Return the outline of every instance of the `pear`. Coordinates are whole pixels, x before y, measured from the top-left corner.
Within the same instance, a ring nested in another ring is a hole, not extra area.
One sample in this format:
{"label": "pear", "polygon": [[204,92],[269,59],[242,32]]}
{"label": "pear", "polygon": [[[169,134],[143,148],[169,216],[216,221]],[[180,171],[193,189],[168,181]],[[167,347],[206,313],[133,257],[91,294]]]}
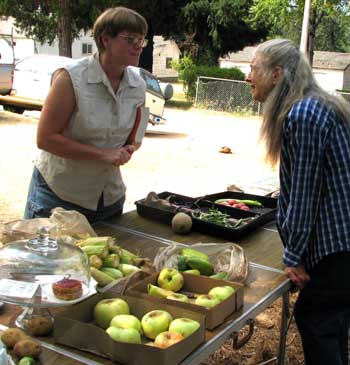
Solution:
{"label": "pear", "polygon": [[174,293],[173,292],[169,290],[163,289],[157,286],[150,284],[148,284],[148,294],[159,297],[165,298],[170,295]]}

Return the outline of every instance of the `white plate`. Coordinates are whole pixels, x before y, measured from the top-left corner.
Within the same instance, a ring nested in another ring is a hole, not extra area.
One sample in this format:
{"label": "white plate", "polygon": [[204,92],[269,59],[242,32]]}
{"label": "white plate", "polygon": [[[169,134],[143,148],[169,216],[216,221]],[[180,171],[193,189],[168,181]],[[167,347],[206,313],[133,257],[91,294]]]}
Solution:
{"label": "white plate", "polygon": [[77,303],[95,294],[96,292],[96,281],[92,279],[90,281],[90,285],[89,287],[83,284],[82,286],[83,290],[83,294],[79,298],[72,300],[62,300],[56,297],[53,292],[52,288],[52,284],[42,284],[41,286],[42,292],[42,296],[41,298],[42,304],[57,305],[68,305]]}

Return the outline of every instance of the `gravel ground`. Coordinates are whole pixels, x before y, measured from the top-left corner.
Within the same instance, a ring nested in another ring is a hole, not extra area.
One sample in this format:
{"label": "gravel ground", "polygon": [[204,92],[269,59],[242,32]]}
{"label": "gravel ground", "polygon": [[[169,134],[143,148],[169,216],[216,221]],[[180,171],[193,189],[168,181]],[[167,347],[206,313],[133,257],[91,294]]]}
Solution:
{"label": "gravel ground", "polygon": [[[196,196],[223,191],[231,184],[246,186],[253,185],[254,181],[277,176],[277,172],[264,163],[264,152],[262,146],[258,146],[258,136],[260,124],[260,118],[236,117],[228,114],[194,110],[185,111],[171,108],[165,110],[166,124],[149,128],[140,150],[135,153],[131,161],[121,169],[128,189],[125,211],[134,210],[134,202],[144,197],[151,191],[161,192],[166,191],[192,196]],[[0,144],[2,177],[0,181],[0,223],[16,219],[21,219],[34,160],[38,152],[35,141],[37,118],[0,111]],[[231,155],[218,152],[222,146],[228,146],[232,151]]]}

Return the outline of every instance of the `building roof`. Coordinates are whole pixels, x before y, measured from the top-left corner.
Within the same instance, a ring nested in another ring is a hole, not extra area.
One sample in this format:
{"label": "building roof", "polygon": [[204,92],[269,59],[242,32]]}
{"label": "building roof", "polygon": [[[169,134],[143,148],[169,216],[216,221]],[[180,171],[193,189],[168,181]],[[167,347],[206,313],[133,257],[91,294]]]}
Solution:
{"label": "building roof", "polygon": [[[328,69],[341,70],[345,70],[350,64],[350,53],[331,52],[321,51],[315,51],[313,61],[313,68]],[[244,48],[244,49],[235,53],[230,53],[225,57],[219,59],[225,61],[229,60],[235,62],[246,63],[250,63],[252,59],[254,51],[256,47],[250,46]]]}
{"label": "building roof", "polygon": [[154,46],[154,50],[159,52],[159,51],[163,49],[170,44],[174,47],[179,54],[181,54],[180,50],[177,44],[174,40],[168,39],[170,40],[166,40],[161,36],[153,36]]}

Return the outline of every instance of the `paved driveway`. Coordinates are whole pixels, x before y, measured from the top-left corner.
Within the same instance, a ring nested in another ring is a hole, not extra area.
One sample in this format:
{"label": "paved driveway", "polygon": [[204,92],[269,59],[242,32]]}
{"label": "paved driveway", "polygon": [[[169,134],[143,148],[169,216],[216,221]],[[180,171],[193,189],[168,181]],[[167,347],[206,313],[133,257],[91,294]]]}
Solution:
{"label": "paved driveway", "polygon": [[[122,168],[124,179],[128,187],[125,211],[134,209],[134,201],[145,197],[149,191],[167,191],[190,196],[196,196],[223,191],[231,184],[246,186],[252,185],[256,181],[278,174],[264,163],[264,152],[262,146],[258,145],[258,136],[260,124],[260,118],[236,117],[228,114],[194,110],[185,111],[171,108],[164,110],[167,123],[163,126],[150,127],[142,146],[134,155],[132,160]],[[21,219],[34,160],[38,151],[35,144],[37,119],[0,111],[0,138],[1,168],[2,176],[0,180],[0,223],[16,219]],[[233,154],[223,154],[218,151],[223,145],[231,148]]]}

